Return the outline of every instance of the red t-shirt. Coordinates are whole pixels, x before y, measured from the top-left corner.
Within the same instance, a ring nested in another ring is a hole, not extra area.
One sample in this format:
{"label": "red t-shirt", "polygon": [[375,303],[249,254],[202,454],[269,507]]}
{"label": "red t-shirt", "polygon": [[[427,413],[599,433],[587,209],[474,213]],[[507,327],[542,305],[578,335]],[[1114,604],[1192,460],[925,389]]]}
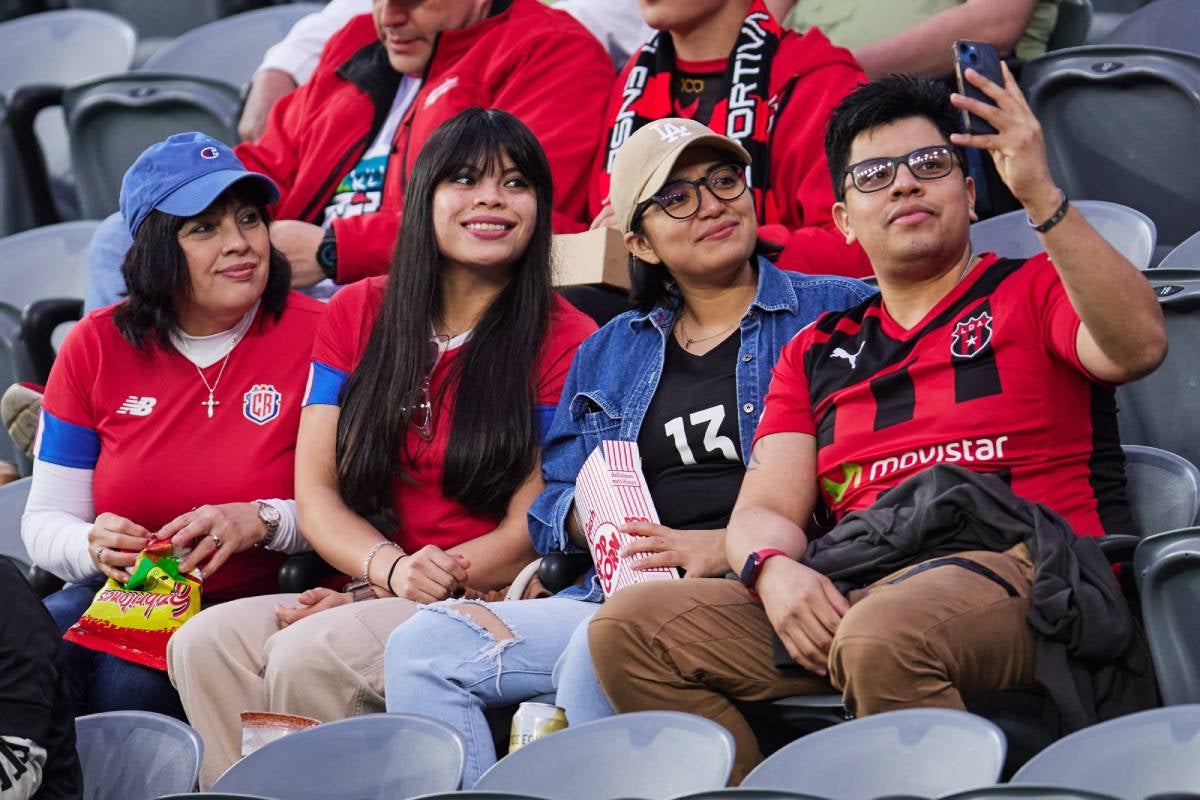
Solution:
{"label": "red t-shirt", "polygon": [[779,432],[802,432],[817,437],[817,468],[822,496],[837,516],[869,507],[881,493],[935,463],[955,463],[977,471],[1001,473],[1018,496],[1044,504],[1065,517],[1078,534],[1128,533],[1134,530],[1124,490],[1124,469],[1112,388],[1094,380],[1079,361],[1075,340],[1080,323],[1051,261],[1043,254],[1027,261],[1001,260],[990,254],[916,325],[906,331],[891,318],[878,295],[852,310],[825,314],[786,344],[776,365],[755,440]]}
{"label": "red t-shirt", "polygon": [[[139,350],[125,341],[113,321],[114,306],[95,311],[74,327],[56,358],[43,399],[39,460],[69,467],[92,469],[95,513],[113,512],[154,532],[179,515],[199,505],[293,497],[295,447],[311,343],[324,308],[321,303],[292,292],[278,324],[260,312],[240,342],[231,351],[219,381],[220,361],[203,370],[217,402],[210,419],[204,404],[209,396],[195,365],[173,348],[149,344]],[[257,548],[236,553],[203,587],[205,598],[226,599],[278,591],[277,571],[285,555]]]}
{"label": "red t-shirt", "polygon": [[[403,471],[408,479],[394,480],[395,511],[401,527],[392,538],[408,553],[431,543],[445,550],[494,530],[500,518],[477,515],[442,494],[442,468],[453,419],[453,392],[442,392],[449,371],[468,343],[448,351],[440,357],[431,376],[430,396],[433,400],[432,441],[425,442],[412,425],[407,433],[406,449],[412,460],[404,460]],[[311,377],[304,405],[321,404],[339,405],[340,388],[361,360],[381,306],[387,277],[372,277],[345,287],[333,297],[319,329],[312,355]],[[535,391],[539,418],[544,420],[556,405],[573,357],[582,341],[597,329],[593,321],[556,295],[550,326],[539,362],[539,381]]]}

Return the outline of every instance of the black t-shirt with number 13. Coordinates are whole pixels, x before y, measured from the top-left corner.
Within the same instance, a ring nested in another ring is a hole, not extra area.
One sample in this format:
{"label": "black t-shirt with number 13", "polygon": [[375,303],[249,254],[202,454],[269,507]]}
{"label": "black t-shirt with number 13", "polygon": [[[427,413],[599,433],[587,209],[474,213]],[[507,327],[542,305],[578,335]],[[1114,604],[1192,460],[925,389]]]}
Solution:
{"label": "black t-shirt with number 13", "polygon": [[701,357],[686,352],[672,335],[668,341],[661,378],[642,425],[638,440],[643,469],[662,524],[675,529],[718,529],[727,525],[745,470],[741,454],[735,373],[741,341],[740,332],[736,332]]}

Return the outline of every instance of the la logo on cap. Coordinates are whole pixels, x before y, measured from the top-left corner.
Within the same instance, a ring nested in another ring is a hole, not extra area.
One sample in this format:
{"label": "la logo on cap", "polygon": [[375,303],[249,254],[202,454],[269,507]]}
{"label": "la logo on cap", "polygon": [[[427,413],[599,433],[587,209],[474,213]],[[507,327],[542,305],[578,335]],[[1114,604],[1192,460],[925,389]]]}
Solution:
{"label": "la logo on cap", "polygon": [[200,152],[200,156],[205,159],[217,159],[220,153],[218,149],[211,146],[203,148]]}
{"label": "la logo on cap", "polygon": [[658,134],[661,140],[669,143],[673,143],[679,139],[689,137],[692,132],[685,127],[668,122],[663,123],[655,123],[652,127]]}

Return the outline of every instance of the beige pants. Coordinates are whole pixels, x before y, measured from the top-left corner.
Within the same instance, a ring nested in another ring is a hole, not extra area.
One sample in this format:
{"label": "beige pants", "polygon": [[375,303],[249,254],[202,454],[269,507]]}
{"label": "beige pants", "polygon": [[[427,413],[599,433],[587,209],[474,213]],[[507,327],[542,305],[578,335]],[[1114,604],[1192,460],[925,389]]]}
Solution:
{"label": "beige pants", "polygon": [[1010,587],[961,566],[916,567],[899,571],[848,597],[852,605],[837,629],[829,656],[829,679],[798,669],[781,670],[775,667],[771,642],[772,628],[762,607],[737,580],[703,579],[647,583],[625,588],[604,604],[590,622],[589,639],[597,675],[616,712],[671,708],[705,716],[725,726],[735,736],[736,754],[732,780],[735,785],[762,759],[754,734],[733,700],[763,701],[793,695],[841,691],[847,709],[859,716],[917,705],[964,709],[963,696],[1033,684],[1035,639],[1026,621],[1034,569],[1024,544],[1002,553],[972,551],[956,555],[990,570]]}
{"label": "beige pants", "polygon": [[396,598],[358,602],[323,611],[281,629],[274,612],[277,605],[297,606],[296,594],[280,594],[243,599],[211,607],[187,622],[169,641],[167,656],[169,675],[180,695],[190,723],[199,732],[205,747],[200,783],[204,791],[241,756],[241,711],[264,710],[308,716],[326,722],[354,715],[384,711],[383,651],[390,633],[414,613],[418,604]]}

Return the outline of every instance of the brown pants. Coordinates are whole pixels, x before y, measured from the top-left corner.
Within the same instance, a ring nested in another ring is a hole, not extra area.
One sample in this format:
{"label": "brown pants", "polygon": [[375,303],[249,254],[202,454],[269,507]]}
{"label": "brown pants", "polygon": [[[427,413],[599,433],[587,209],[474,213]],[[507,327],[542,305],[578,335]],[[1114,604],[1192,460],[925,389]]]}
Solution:
{"label": "brown pants", "polygon": [[989,569],[1013,587],[1015,596],[994,580],[962,566],[912,567],[893,574],[850,596],[851,606],[836,632],[829,656],[829,679],[797,668],[781,670],[774,666],[771,626],[762,608],[736,580],[702,579],[649,583],[626,588],[604,604],[589,625],[589,639],[597,676],[617,712],[658,709],[684,710],[719,722],[733,734],[737,750],[731,782],[736,785],[763,758],[751,729],[732,701],[765,701],[793,695],[841,692],[847,709],[859,716],[916,705],[963,709],[963,696],[1033,683],[1035,642],[1026,622],[1033,571],[1026,547],[1019,545],[1006,553],[972,552],[957,554]]}

